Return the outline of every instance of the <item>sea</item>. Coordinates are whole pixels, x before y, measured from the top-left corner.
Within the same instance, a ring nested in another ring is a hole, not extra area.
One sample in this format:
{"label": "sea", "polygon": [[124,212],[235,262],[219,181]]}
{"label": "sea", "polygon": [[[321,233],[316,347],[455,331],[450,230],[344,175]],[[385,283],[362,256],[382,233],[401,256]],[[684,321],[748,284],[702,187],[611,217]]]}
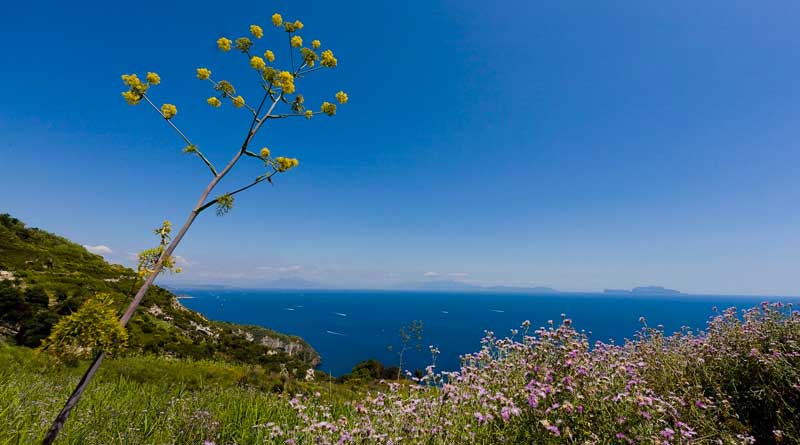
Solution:
{"label": "sea", "polygon": [[302,337],[318,351],[323,359],[319,369],[336,376],[350,372],[354,365],[366,359],[376,359],[387,365],[397,365],[401,341],[399,330],[415,321],[422,322],[422,340],[412,339],[402,367],[408,370],[423,369],[431,363],[430,345],[441,351],[436,364],[438,370],[458,370],[461,355],[477,351],[487,330],[499,337],[508,336],[527,319],[534,328],[547,325],[549,319],[558,324],[563,316],[570,318],[575,328],[587,332],[592,343],[596,341],[621,343],[630,338],[641,328],[640,317],[644,317],[649,326],[662,326],[669,334],[685,326],[702,330],[715,311],[733,306],[743,309],[768,301],[800,302],[799,298],[783,297],[762,298],[738,296],[680,295],[644,296],[627,294],[590,294],[568,293],[540,295],[519,293],[335,290],[246,290],[226,289],[204,290],[180,289],[177,293],[190,297],[180,300],[186,307],[200,312],[210,319],[263,326],[277,331]]}

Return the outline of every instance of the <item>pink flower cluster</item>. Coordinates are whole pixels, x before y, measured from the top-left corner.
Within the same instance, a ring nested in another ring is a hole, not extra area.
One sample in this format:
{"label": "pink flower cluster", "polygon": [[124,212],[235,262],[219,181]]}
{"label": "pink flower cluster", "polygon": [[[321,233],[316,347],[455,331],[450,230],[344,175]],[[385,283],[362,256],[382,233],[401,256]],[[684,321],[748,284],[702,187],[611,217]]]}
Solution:
{"label": "pink flower cluster", "polygon": [[631,444],[751,443],[762,428],[758,422],[773,422],[764,430],[785,440],[798,439],[797,422],[791,417],[763,421],[761,413],[751,419],[741,412],[741,402],[760,407],[757,401],[742,400],[743,394],[734,391],[749,391],[749,385],[761,385],[762,391],[779,391],[782,400],[800,400],[800,315],[790,305],[766,304],[740,313],[732,308],[711,318],[705,331],[695,332],[687,328],[671,335],[644,325],[635,338],[620,345],[597,343],[590,345],[587,335],[575,329],[568,317],[532,331],[528,321],[510,338],[499,338],[487,331],[480,351],[463,357],[460,371],[435,373],[435,366],[428,367],[426,375],[414,383],[385,383],[385,388],[347,405],[343,411],[322,402],[319,397],[298,395],[289,402],[297,421],[292,425],[281,425],[272,436],[277,443],[366,444],[538,443]]}

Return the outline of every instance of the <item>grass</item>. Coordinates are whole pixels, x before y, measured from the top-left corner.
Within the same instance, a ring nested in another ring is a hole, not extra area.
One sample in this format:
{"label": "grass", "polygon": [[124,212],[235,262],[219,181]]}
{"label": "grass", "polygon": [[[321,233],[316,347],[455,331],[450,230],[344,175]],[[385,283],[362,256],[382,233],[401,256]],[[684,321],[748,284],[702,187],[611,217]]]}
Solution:
{"label": "grass", "polygon": [[[364,387],[322,381],[308,382],[299,379],[267,373],[261,367],[203,360],[170,359],[152,356],[134,356],[108,360],[69,421],[58,444],[199,444],[210,439],[223,443],[263,443],[270,431],[253,426],[270,422],[297,423],[296,414],[290,407],[286,391],[310,394],[318,393],[320,401],[338,407],[336,413],[345,413],[347,409],[344,402],[364,395]],[[0,445],[37,443],[79,378],[85,363],[70,367],[54,366],[47,357],[26,348],[2,345],[0,351]]]}
{"label": "grass", "polygon": [[[327,444],[565,444],[703,444],[800,443],[800,313],[788,305],[766,304],[740,312],[733,308],[713,315],[703,333],[685,329],[670,335],[644,325],[633,340],[622,345],[590,344],[586,336],[572,326],[570,319],[535,329],[526,322],[512,338],[497,338],[488,333],[479,352],[465,356],[458,372],[436,372],[433,364],[416,384],[336,384],[319,374],[311,382],[288,371],[275,375],[258,366],[144,356],[121,357],[107,363],[68,423],[60,444]],[[46,358],[20,347],[0,346],[0,445],[36,443],[77,379],[81,368],[53,367]]]}

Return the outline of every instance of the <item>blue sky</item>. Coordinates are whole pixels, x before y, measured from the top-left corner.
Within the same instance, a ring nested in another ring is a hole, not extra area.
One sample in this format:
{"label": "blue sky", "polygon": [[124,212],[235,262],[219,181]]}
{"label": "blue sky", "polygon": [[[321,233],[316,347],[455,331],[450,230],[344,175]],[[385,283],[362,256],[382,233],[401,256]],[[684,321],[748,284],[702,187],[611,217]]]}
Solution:
{"label": "blue sky", "polygon": [[[164,217],[180,224],[208,178],[200,161],[181,154],[181,140],[146,106],[128,107],[121,98],[120,73],[158,71],[163,83],[152,91],[153,100],[177,104],[177,123],[218,165],[228,160],[246,132],[246,115],[228,106],[215,111],[204,103],[209,87],[193,77],[195,67],[205,66],[235,82],[251,102],[258,93],[245,58],[216,51],[215,39],[244,35],[252,22],[264,26],[268,34],[258,44],[286,60],[285,35],[267,27],[273,11],[305,21],[302,36],[334,49],[340,66],[297,84],[310,103],[317,104],[343,88],[351,98],[335,118],[269,122],[254,144],[301,159],[300,168],[242,196],[229,216],[202,215],[179,249],[187,272],[166,281],[253,285],[280,277],[298,276],[336,286],[380,287],[399,282],[449,278],[484,284],[545,285],[571,291],[658,284],[690,292],[797,294],[800,256],[800,149],[800,6],[795,2],[695,1],[663,2],[505,2],[501,6],[475,1],[337,2],[139,2],[134,7],[98,2],[33,2],[8,3],[0,20],[4,46],[0,62],[0,210],[86,245],[105,245],[108,259],[128,264],[130,254],[156,242],[150,232]],[[222,189],[234,188],[259,173],[256,163],[246,163],[222,183]]]}

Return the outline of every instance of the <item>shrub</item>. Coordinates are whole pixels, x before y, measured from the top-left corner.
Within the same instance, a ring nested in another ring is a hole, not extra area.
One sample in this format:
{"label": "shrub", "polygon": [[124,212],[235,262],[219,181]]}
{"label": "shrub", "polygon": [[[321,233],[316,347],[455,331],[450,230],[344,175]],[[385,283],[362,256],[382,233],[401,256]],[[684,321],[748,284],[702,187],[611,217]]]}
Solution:
{"label": "shrub", "polygon": [[49,336],[42,342],[41,349],[50,353],[59,358],[73,357],[80,358],[89,358],[95,353],[101,351],[112,354],[123,350],[127,344],[127,333],[118,320],[113,300],[107,294],[98,294],[86,301],[75,313],[61,318],[59,322],[54,326]]}

